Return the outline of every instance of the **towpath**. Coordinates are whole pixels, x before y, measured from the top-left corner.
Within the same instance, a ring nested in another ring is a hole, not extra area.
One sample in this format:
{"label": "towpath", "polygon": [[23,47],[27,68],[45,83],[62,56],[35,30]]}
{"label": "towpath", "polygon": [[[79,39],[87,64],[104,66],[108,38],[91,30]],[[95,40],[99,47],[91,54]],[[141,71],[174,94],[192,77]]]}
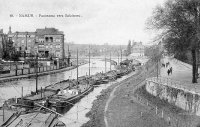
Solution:
{"label": "towpath", "polygon": [[[143,78],[141,78],[143,74],[139,75],[138,75],[124,83],[122,83],[114,88],[109,97],[106,103],[104,111],[104,118],[105,126],[108,127],[131,127],[129,126],[136,127],[165,127],[169,126],[169,124],[167,120],[167,118],[177,118],[170,121],[174,124],[170,126],[180,126],[180,122],[184,119],[180,119],[185,116],[186,117],[184,114],[177,114],[171,110],[175,108],[169,104],[163,105],[162,102],[158,102],[158,100],[153,100],[154,104],[156,103],[160,109],[162,109],[166,115],[166,119],[164,119],[157,115],[155,115],[155,111],[151,111],[153,110],[149,106],[145,105],[136,99],[134,94],[138,87],[143,86],[145,83]],[[169,67],[161,68],[160,74],[162,77],[169,78],[173,80],[178,80],[187,84],[191,84],[192,74],[192,66],[188,64],[182,62],[176,59],[172,58],[166,58],[161,62],[164,63],[170,62]],[[172,74],[168,75],[167,71],[171,66],[172,68]],[[188,126],[192,126],[189,120],[185,125]],[[188,119],[190,119],[194,117],[192,115],[190,118],[187,115]],[[156,72],[152,75],[156,76]],[[142,112],[142,117],[141,115]]]}
{"label": "towpath", "polygon": [[[161,77],[171,78],[169,79],[178,80],[182,82],[189,83],[193,82],[192,81],[192,66],[186,63],[180,61],[174,58],[167,57],[160,62],[164,64],[165,64],[169,62],[169,64],[166,68],[166,66],[161,68],[161,75],[160,73]],[[171,66],[172,68],[172,75],[171,73],[168,75],[167,71]]]}

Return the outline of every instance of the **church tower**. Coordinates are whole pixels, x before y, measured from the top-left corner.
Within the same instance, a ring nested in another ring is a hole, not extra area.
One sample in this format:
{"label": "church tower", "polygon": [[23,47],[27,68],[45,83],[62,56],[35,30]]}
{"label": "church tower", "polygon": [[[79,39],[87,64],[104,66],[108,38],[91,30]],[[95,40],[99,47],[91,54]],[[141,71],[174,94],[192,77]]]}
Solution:
{"label": "church tower", "polygon": [[11,26],[9,26],[9,30],[8,34],[11,34],[12,33],[11,28]]}

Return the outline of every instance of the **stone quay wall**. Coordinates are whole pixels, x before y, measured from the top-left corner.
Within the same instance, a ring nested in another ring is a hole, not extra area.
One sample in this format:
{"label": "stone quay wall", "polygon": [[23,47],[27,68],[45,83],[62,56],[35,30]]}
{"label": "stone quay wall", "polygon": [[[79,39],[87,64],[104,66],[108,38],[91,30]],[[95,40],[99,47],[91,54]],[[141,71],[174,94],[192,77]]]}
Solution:
{"label": "stone quay wall", "polygon": [[194,114],[200,116],[200,92],[194,86],[188,85],[185,84],[180,82],[174,81],[173,80],[161,77],[152,77],[154,78],[150,78],[146,79],[146,85],[145,87],[147,92],[148,92],[154,96],[156,96],[163,100],[165,100],[174,105],[184,110],[190,112],[188,113]]}

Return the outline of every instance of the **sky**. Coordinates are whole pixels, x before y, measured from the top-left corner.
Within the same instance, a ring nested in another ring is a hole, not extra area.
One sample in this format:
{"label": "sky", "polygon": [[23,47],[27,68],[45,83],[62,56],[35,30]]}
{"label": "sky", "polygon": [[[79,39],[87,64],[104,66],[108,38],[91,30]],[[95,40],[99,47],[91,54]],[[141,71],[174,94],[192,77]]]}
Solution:
{"label": "sky", "polygon": [[[161,4],[166,0],[0,0],[0,29],[4,29],[4,33],[8,33],[9,25],[12,29],[12,32],[20,31],[27,31],[34,32],[37,28],[54,27],[64,32],[65,36],[65,42],[72,42],[80,44],[103,44],[107,43],[109,44],[124,45],[128,44],[128,40],[140,41],[146,44],[151,43],[154,33],[145,30],[145,23],[148,17],[152,16],[152,11],[156,6],[157,4]],[[26,14],[33,14],[33,17],[21,17],[18,15],[24,15]],[[54,15],[55,17],[41,17],[38,15]],[[77,15],[81,17],[65,17],[67,15]],[[57,17],[57,15],[63,15],[63,17]],[[9,16],[13,15],[14,17]]]}

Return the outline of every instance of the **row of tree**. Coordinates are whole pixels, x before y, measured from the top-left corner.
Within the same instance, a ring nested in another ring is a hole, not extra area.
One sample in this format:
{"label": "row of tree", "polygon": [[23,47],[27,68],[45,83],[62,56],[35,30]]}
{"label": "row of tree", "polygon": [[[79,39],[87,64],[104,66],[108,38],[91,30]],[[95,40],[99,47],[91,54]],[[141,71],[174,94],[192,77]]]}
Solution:
{"label": "row of tree", "polygon": [[172,54],[176,56],[184,56],[186,52],[190,52],[192,57],[192,61],[193,71],[192,76],[193,76],[192,80],[193,84],[197,82],[198,74],[198,64],[197,62],[199,49],[200,31],[199,21],[200,13],[200,1],[198,0],[167,0],[163,6],[157,6],[154,11],[152,16],[148,19],[147,24],[147,28],[153,30],[157,31],[157,37],[162,38],[164,38],[163,41],[165,49],[167,50],[169,54]]}
{"label": "row of tree", "polygon": [[6,60],[18,61],[20,56],[20,52],[16,51],[14,47],[13,46],[13,41],[5,35],[2,35],[2,41],[3,39],[2,44],[3,48],[2,46],[3,49],[2,52],[2,57],[5,61]]}

